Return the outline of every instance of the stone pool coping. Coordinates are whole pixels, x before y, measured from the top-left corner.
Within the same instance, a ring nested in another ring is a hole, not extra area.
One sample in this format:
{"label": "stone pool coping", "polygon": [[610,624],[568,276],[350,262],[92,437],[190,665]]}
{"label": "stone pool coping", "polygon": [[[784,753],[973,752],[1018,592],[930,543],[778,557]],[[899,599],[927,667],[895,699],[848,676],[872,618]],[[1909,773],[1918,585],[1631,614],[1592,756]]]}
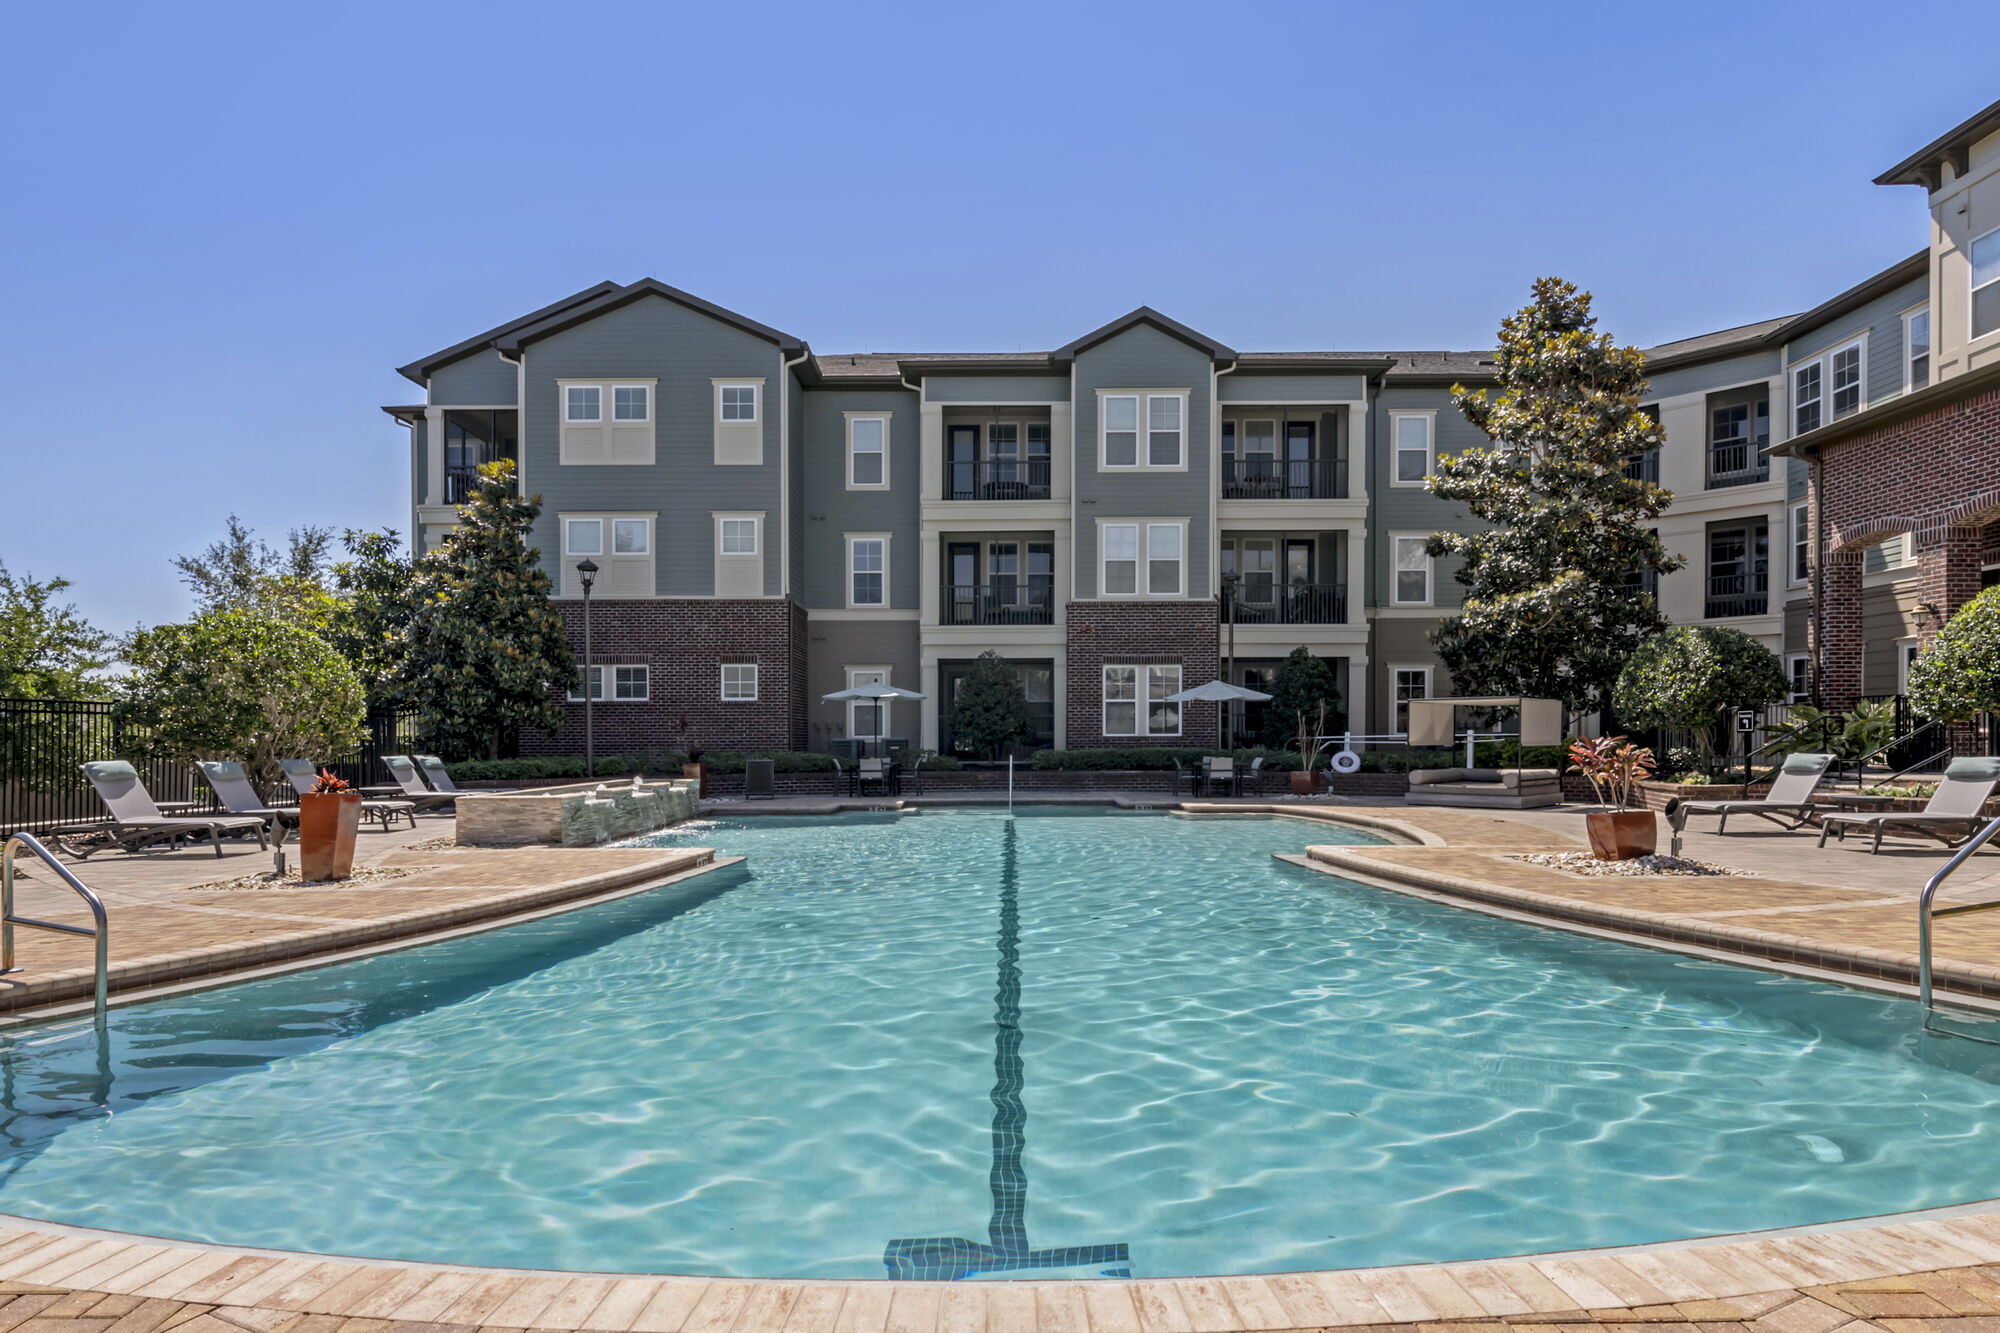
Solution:
{"label": "stone pool coping", "polygon": [[[383,1261],[173,1242],[0,1215],[0,1333],[397,1333],[416,1328],[664,1333],[1233,1333],[1237,1330],[1395,1329],[1421,1333],[1573,1333],[1631,1324],[1655,1325],[1658,1333],[1936,1333],[2000,1331],[2000,1199],[1945,1209],[1769,1232],[1483,1261],[1232,1277],[963,1282],[807,1281],[590,1274]],[[1443,853],[1574,846],[1573,840],[1491,816],[1279,804],[1112,801],[1195,816],[1261,814],[1351,825],[1389,837],[1388,846],[1316,846],[1294,863],[1569,928],[1601,929],[1692,952],[1727,938],[1741,957],[1760,931],[1703,929],[1702,939],[1676,940],[1674,916],[1592,903],[1590,921],[1572,898],[1489,884],[1408,863]],[[460,934],[643,890],[639,874],[610,875],[494,895],[488,912],[448,910]],[[199,985],[235,980],[257,960],[220,958]],[[685,849],[692,874],[720,865],[706,849]],[[323,955],[279,961],[292,968],[329,960]],[[361,941],[365,953],[402,944]]]}

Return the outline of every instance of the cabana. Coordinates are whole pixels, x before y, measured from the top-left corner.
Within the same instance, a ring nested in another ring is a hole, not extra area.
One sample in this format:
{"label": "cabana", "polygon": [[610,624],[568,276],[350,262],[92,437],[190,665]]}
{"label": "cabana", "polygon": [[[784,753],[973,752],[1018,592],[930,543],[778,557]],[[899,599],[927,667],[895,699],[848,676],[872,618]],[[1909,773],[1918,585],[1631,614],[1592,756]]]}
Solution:
{"label": "cabana", "polygon": [[1457,709],[1514,710],[1520,718],[1516,765],[1512,770],[1474,767],[1476,754],[1469,739],[1466,767],[1412,770],[1407,804],[1524,809],[1558,805],[1561,799],[1559,770],[1522,767],[1523,753],[1528,746],[1559,746],[1563,739],[1563,706],[1559,700],[1511,696],[1426,699],[1409,701],[1408,744],[1413,748],[1454,747],[1457,736],[1455,721]]}

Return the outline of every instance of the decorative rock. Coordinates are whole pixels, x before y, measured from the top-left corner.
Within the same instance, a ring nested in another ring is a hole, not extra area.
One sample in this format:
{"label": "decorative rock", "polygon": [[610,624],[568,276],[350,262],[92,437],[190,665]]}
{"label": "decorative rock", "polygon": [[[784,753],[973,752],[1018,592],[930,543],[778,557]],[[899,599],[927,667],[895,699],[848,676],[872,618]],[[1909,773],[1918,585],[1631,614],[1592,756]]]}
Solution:
{"label": "decorative rock", "polygon": [[466,793],[457,802],[456,840],[462,845],[519,845],[539,843],[567,846],[588,846],[664,828],[694,816],[698,807],[693,783],[679,780],[647,785],[635,778],[633,787],[613,789],[597,783],[514,792]]}

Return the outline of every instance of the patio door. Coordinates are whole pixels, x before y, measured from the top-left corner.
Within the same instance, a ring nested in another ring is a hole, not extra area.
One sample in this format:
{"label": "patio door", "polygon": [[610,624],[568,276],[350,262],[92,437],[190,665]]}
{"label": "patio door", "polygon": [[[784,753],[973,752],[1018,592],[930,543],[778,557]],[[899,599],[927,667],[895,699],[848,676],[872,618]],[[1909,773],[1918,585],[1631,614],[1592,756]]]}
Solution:
{"label": "patio door", "polygon": [[975,425],[953,425],[948,428],[946,452],[946,499],[971,500],[976,494],[979,428]]}
{"label": "patio door", "polygon": [[947,581],[945,615],[949,624],[976,624],[980,594],[977,571],[978,543],[950,543],[947,548]]}
{"label": "patio door", "polygon": [[[854,739],[875,742],[889,734],[888,723],[893,705],[885,701],[854,699],[848,701],[849,719],[849,736]],[[889,671],[885,668],[855,668],[848,671],[848,686],[852,688],[868,685],[885,685],[889,683]]]}
{"label": "patio door", "polygon": [[1315,423],[1308,421],[1288,421],[1285,426],[1285,465],[1287,498],[1312,498],[1313,462],[1315,439]]}

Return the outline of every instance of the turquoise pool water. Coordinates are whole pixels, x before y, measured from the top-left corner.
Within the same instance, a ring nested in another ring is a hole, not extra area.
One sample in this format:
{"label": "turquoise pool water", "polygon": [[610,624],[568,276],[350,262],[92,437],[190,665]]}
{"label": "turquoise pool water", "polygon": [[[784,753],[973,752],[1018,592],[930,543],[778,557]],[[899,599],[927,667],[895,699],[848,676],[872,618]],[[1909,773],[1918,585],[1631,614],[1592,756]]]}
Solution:
{"label": "turquoise pool water", "polygon": [[707,825],[661,839],[748,854],[748,867],[528,926],[114,1012],[106,1048],[85,1027],[15,1033],[0,1051],[0,1211],[163,1236],[390,1258],[595,1270],[838,1277],[1233,1273],[1465,1258],[1686,1237],[1948,1204],[2000,1194],[1995,1067],[1989,1047],[1922,1035],[1910,1004],[1515,924],[1344,883],[1270,858],[1341,833],[1292,821],[1050,812],[756,820]]}

